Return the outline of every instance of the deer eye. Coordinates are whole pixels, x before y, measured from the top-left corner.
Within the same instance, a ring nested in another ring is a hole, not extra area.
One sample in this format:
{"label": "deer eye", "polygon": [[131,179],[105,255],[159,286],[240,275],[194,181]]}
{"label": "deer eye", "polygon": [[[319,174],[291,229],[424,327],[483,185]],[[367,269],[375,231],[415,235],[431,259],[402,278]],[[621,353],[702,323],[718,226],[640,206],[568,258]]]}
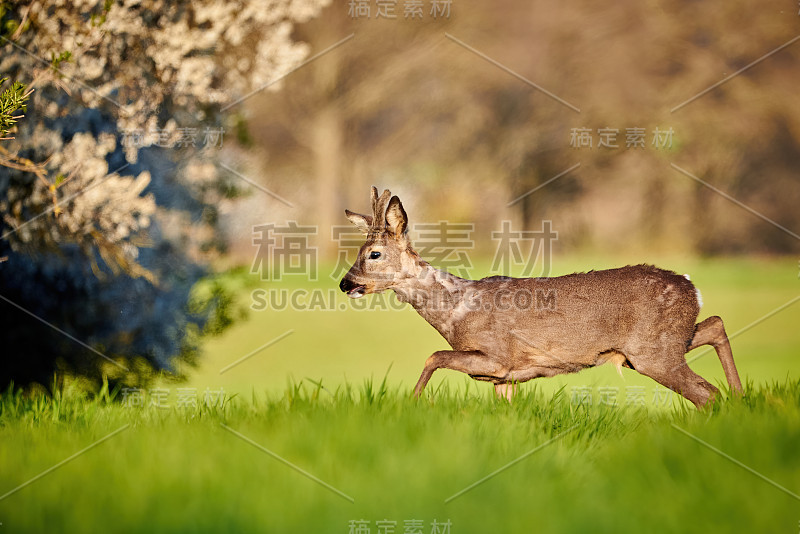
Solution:
{"label": "deer eye", "polygon": [[374,251],[370,252],[369,258],[374,260],[380,258],[381,254],[381,253],[377,251]]}

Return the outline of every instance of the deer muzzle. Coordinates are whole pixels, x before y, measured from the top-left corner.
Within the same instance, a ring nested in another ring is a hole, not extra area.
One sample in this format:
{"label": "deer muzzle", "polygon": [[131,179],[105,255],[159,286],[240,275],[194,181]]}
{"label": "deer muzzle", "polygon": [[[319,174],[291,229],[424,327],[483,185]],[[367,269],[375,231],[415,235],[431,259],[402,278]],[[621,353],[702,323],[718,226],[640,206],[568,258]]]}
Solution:
{"label": "deer muzzle", "polygon": [[346,275],[341,281],[339,285],[341,291],[345,292],[349,298],[359,298],[365,295],[366,289],[364,285],[355,283],[349,278]]}

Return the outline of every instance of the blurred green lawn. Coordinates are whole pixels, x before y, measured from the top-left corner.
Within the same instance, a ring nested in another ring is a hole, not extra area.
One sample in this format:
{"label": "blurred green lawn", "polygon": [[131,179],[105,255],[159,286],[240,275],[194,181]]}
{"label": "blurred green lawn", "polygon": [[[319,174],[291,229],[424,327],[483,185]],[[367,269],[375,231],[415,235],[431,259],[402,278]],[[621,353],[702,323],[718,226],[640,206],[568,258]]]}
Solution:
{"label": "blurred green lawn", "polygon": [[[102,395],[90,400],[73,393],[51,399],[0,394],[0,529],[10,532],[240,532],[379,532],[379,521],[388,520],[399,534],[418,519],[425,534],[432,533],[434,522],[449,523],[449,534],[496,532],[796,532],[800,518],[800,340],[800,302],[736,336],[732,343],[740,373],[750,385],[746,398],[718,403],[713,411],[699,412],[678,401],[667,407],[652,402],[653,383],[629,370],[621,380],[614,369],[606,368],[527,383],[513,405],[495,399],[486,384],[477,384],[454,372],[438,371],[425,399],[417,402],[408,396],[427,355],[445,345],[436,332],[412,311],[258,312],[208,345],[208,356],[187,385],[161,384],[170,391],[169,408],[129,407]],[[658,261],[660,265],[691,274],[706,303],[701,316],[720,314],[732,335],[800,294],[795,259]],[[236,396],[222,407],[176,407],[175,388],[223,389]],[[712,353],[692,366],[706,377],[721,384],[724,374]],[[218,371],[290,329],[294,333],[222,374]],[[627,406],[623,393],[637,384],[647,391],[645,406]],[[613,265],[596,260],[558,264],[559,273]],[[592,405],[573,403],[572,387],[592,387]],[[599,401],[599,387],[620,388],[617,407]],[[324,280],[315,286],[336,288],[334,280]],[[323,390],[304,378],[322,382]]]}
{"label": "blurred green lawn", "polygon": [[[325,391],[287,392],[282,400],[232,403],[224,409],[133,409],[101,402],[62,401],[32,408],[6,394],[0,414],[1,524],[8,532],[209,532],[261,533],[266,532],[378,532],[378,521],[395,521],[401,533],[407,520],[421,520],[424,534],[432,532],[433,521],[450,523],[450,534],[494,532],[795,532],[800,515],[800,380],[792,383],[749,390],[745,400],[724,403],[713,413],[572,405],[569,399],[525,392],[512,406],[487,394],[475,396],[443,387],[434,400],[414,402],[398,389],[364,388],[330,397]],[[118,433],[51,472],[46,472],[114,431]],[[371,530],[350,530],[357,520],[364,520]],[[45,476],[13,491],[43,472]]]}

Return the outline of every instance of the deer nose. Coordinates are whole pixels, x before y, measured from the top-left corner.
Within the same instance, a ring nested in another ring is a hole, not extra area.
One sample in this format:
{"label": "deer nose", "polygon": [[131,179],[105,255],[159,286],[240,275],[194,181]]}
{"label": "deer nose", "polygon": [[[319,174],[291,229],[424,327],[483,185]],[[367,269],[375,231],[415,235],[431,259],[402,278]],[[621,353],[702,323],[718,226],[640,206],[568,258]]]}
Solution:
{"label": "deer nose", "polygon": [[342,292],[347,292],[354,287],[353,283],[345,277],[340,281],[339,287]]}

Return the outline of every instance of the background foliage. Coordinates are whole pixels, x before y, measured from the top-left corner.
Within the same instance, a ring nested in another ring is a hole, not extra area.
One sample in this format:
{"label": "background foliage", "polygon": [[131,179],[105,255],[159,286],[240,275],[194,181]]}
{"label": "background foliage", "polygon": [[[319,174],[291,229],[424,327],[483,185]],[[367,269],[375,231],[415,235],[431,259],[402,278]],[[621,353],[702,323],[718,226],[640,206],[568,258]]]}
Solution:
{"label": "background foliage", "polygon": [[[193,362],[209,317],[218,328],[222,312],[219,290],[203,302],[192,300],[192,286],[210,270],[209,262],[226,250],[218,224],[218,211],[239,192],[216,169],[214,147],[203,140],[209,129],[221,137],[228,124],[219,109],[299,62],[309,48],[290,39],[292,24],[316,13],[322,4],[313,2],[63,2],[2,2],[0,73],[14,82],[2,94],[3,139],[0,149],[0,258],[0,292],[5,320],[0,382],[52,384],[54,373],[72,373],[95,379],[105,375],[131,383],[146,380],[148,369],[174,370],[173,357]],[[35,321],[31,313],[93,348],[94,352]],[[191,143],[185,140],[187,130],[196,133]]]}

